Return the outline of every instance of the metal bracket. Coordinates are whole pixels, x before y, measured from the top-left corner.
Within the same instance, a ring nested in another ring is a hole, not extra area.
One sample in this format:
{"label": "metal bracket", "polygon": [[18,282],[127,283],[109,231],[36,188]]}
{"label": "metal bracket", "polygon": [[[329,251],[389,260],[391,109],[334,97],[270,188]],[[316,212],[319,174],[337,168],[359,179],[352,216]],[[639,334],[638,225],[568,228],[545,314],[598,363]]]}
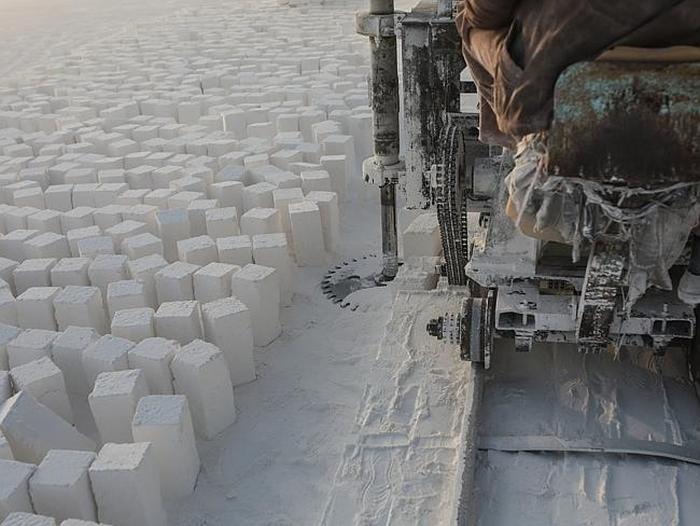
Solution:
{"label": "metal bracket", "polygon": [[368,12],[358,12],[356,15],[356,32],[361,35],[374,38],[391,37],[396,37],[397,16],[395,14],[381,15],[372,14]]}
{"label": "metal bracket", "polygon": [[386,166],[377,161],[375,157],[370,157],[363,162],[363,177],[366,182],[381,187],[387,184],[397,184],[400,176],[405,171],[405,166],[403,162],[399,162],[393,165]]}

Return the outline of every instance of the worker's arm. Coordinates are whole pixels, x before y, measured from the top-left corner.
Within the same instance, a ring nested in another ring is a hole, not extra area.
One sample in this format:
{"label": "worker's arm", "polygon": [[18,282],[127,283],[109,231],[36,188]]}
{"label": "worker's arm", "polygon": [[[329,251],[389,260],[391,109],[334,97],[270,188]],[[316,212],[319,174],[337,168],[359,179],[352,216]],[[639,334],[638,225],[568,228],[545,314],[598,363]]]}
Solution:
{"label": "worker's arm", "polygon": [[460,16],[464,23],[472,28],[479,29],[498,29],[510,26],[515,8],[520,0],[463,0],[460,10]]}

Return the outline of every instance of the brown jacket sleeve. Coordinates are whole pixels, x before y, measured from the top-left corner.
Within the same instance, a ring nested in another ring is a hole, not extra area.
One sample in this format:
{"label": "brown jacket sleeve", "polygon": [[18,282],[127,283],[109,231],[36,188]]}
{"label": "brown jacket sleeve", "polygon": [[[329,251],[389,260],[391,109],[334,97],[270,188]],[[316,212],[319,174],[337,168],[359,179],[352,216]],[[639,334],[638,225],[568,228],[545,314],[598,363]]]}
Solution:
{"label": "brown jacket sleeve", "polygon": [[461,12],[464,22],[473,28],[482,29],[497,29],[507,27],[511,24],[512,17],[519,0],[464,0],[462,4]]}

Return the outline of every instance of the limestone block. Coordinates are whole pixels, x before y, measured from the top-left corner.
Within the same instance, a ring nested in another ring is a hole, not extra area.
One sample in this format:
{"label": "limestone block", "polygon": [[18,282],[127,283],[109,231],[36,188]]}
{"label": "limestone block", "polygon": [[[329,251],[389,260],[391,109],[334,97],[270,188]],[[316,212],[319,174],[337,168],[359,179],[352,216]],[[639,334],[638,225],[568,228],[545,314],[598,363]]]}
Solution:
{"label": "limestone block", "polygon": [[7,516],[7,517],[0,525],[1,526],[56,526],[56,522],[53,517],[39,515],[23,512],[13,512]]}
{"label": "limestone block", "polygon": [[337,194],[333,192],[313,191],[307,194],[306,199],[316,204],[320,210],[324,242],[326,251],[332,253],[336,251],[338,246],[340,234],[340,214]]}
{"label": "limestone block", "polygon": [[179,301],[194,300],[194,273],[199,270],[200,266],[182,262],[177,262],[161,269],[155,275],[155,283],[158,301],[159,305],[166,302]]}
{"label": "limestone block", "polygon": [[70,249],[66,237],[53,232],[46,232],[33,237],[25,242],[24,246],[25,254],[30,258],[40,259],[41,258],[54,258],[58,259],[70,256]]}
{"label": "limestone block", "polygon": [[0,520],[5,520],[11,513],[20,512],[31,513],[33,510],[29,492],[29,480],[34,472],[36,466],[29,464],[8,460],[0,460]]}
{"label": "limestone block", "polygon": [[252,241],[249,235],[243,235],[239,236],[235,236],[216,239],[216,242],[219,262],[242,267],[253,262],[252,253]]}
{"label": "limestone block", "polygon": [[281,214],[278,208],[254,208],[242,215],[240,222],[242,233],[249,236],[284,232],[281,220]]}
{"label": "limestone block", "polygon": [[206,232],[208,236],[215,240],[222,238],[236,236],[240,234],[237,209],[229,206],[228,208],[217,208],[206,211]]}
{"label": "limestone block", "polygon": [[175,392],[187,396],[196,433],[209,441],[234,423],[236,414],[232,385],[225,356],[217,347],[199,340],[195,340],[180,350],[173,359],[171,366],[174,378]]}
{"label": "limestone block", "polygon": [[147,301],[149,306],[154,307],[158,306],[158,301],[156,289],[156,274],[161,270],[168,266],[168,262],[160,255],[149,255],[134,260],[130,260],[127,264],[129,271],[130,278],[141,281],[144,285]]}
{"label": "limestone block", "polygon": [[131,260],[132,260],[151,255],[158,255],[162,256],[164,253],[164,248],[162,240],[150,233],[146,233],[126,238],[122,241],[121,252]]}
{"label": "limestone block", "polygon": [[71,424],[37,401],[28,393],[20,392],[7,401],[0,409],[0,429],[10,445],[14,458],[22,462],[39,464],[50,450],[57,449],[65,449],[87,451],[94,451],[96,447],[95,442],[78,432]]}
{"label": "limestone block", "polygon": [[41,259],[28,259],[19,264],[13,272],[13,277],[16,291],[18,295],[33,287],[49,287],[51,284],[50,272],[57,260],[53,258],[43,258]]}
{"label": "limestone block", "polygon": [[287,188],[285,189],[278,189],[273,192],[274,206],[279,211],[281,224],[284,232],[291,233],[291,224],[289,214],[289,206],[294,203],[304,202],[304,194],[301,188]]}
{"label": "limestone block", "polygon": [[57,367],[62,371],[68,392],[85,396],[89,393],[88,384],[83,365],[83,354],[88,347],[99,339],[99,335],[93,328],[69,326],[53,340],[52,353],[52,358]]}
{"label": "limestone block", "polygon": [[228,363],[232,384],[234,387],[256,380],[256,372],[253,354],[254,344],[254,339],[251,314],[249,309],[237,298],[231,297],[222,299],[203,305],[202,312],[206,340],[216,345],[223,353]]}
{"label": "limestone block", "polygon": [[129,368],[142,370],[146,379],[150,392],[155,395],[168,395],[173,394],[173,386],[172,375],[170,371],[170,364],[175,354],[178,350],[178,346],[175,342],[158,337],[145,339],[138,343],[128,353]]}
{"label": "limestone block", "polygon": [[7,349],[7,345],[20,335],[23,331],[12,325],[0,324],[0,371],[9,371],[10,368]]}
{"label": "limestone block", "polygon": [[56,263],[52,268],[50,272],[51,284],[55,287],[80,286],[89,286],[88,268],[90,264],[91,260],[87,258],[63,258]]}
{"label": "limestone block", "polygon": [[89,327],[101,334],[104,334],[107,328],[105,311],[103,305],[102,294],[99,288],[95,287],[66,286],[54,299],[55,315],[59,330],[64,331],[68,326]]}
{"label": "limestone block", "polygon": [[279,272],[275,269],[258,265],[248,265],[232,277],[232,293],[250,309],[253,325],[255,346],[266,346],[276,339],[281,333],[281,327],[279,318],[280,298],[280,281]]}
{"label": "limestone block", "polygon": [[194,275],[194,288],[195,298],[202,305],[211,301],[231,296],[231,279],[234,273],[242,269],[237,266],[220,263],[211,263],[198,270]]}
{"label": "limestone block", "polygon": [[146,295],[145,286],[140,280],[125,280],[123,281],[116,281],[109,284],[107,288],[107,303],[110,318],[114,316],[116,312],[121,310],[142,308],[148,306],[148,300]]}
{"label": "limestone block", "polygon": [[289,206],[289,214],[291,222],[292,232],[292,237],[294,241],[294,252],[296,256],[297,262],[300,266],[319,266],[325,264],[326,256],[320,209],[315,203],[308,201],[303,202],[294,203]]}
{"label": "limestone block", "polygon": [[182,345],[186,345],[193,340],[202,338],[202,325],[200,305],[197,301],[176,301],[161,304],[156,314],[155,319],[156,334],[160,337],[177,341]]}
{"label": "limestone block", "polygon": [[175,499],[188,496],[193,492],[200,467],[200,462],[197,450],[192,420],[186,396],[177,395],[163,396],[146,396],[140,400],[132,424],[132,432],[136,442],[151,442],[159,470],[163,497],[167,499]]}
{"label": "limestone block", "polygon": [[215,242],[210,236],[199,236],[179,241],[177,242],[178,253],[178,258],[180,261],[195,265],[204,266],[217,261],[218,255]]}
{"label": "limestone block", "polygon": [[183,209],[176,209],[159,211],[156,215],[156,221],[158,228],[158,236],[163,241],[164,251],[164,256],[167,261],[173,262],[178,260],[178,252],[177,243],[182,240],[190,238],[190,226],[187,211]]}
{"label": "limestone block", "polygon": [[102,237],[102,231],[100,227],[93,225],[82,228],[77,228],[66,231],[66,237],[68,241],[71,254],[74,257],[79,257],[79,250],[78,243],[84,240]]}
{"label": "limestone block", "polygon": [[116,372],[128,369],[128,351],[135,345],[131,341],[111,335],[105,335],[85,349],[82,356],[83,366],[90,389],[91,391],[99,374],[106,372]]}
{"label": "limestone block", "polygon": [[94,258],[101,255],[115,255],[115,247],[113,238],[106,236],[99,236],[77,241],[78,254],[80,257],[87,258]]}
{"label": "limestone block", "polygon": [[103,299],[107,294],[107,288],[110,283],[117,281],[128,280],[127,264],[128,258],[124,255],[99,255],[93,260],[88,269],[88,275],[92,286],[100,289]]}
{"label": "limestone block", "polygon": [[139,370],[126,370],[122,371],[100,373],[96,379],[94,388],[88,397],[90,408],[103,443],[128,443],[133,442],[131,423],[139,400],[143,397],[149,395],[148,388],[143,372]]}
{"label": "limestone block", "polygon": [[51,450],[45,457],[34,473],[29,482],[29,489],[33,505],[36,512],[44,515],[53,517],[60,521],[70,518],[76,518],[93,521],[97,519],[96,509],[89,478],[88,469],[96,458],[96,453],[87,451]]}
{"label": "limestone block", "polygon": [[145,339],[155,337],[155,328],[154,321],[155,311],[151,308],[131,308],[133,309],[117,310],[112,320],[111,326],[112,334],[117,337],[128,339],[134,342],[139,342]]}
{"label": "limestone block", "polygon": [[403,249],[405,258],[414,257],[432,257],[439,256],[441,252],[441,237],[437,215],[434,213],[427,213],[419,216],[407,227],[403,234]]}
{"label": "limestone block", "polygon": [[99,521],[116,526],[167,526],[167,517],[163,507],[159,472],[153,446],[148,443],[138,443],[134,444],[106,444],[100,451],[96,461],[89,467],[89,474],[98,510]]}
{"label": "limestone block", "polygon": [[294,265],[290,256],[286,234],[265,234],[261,235],[253,236],[253,256],[256,264],[276,269],[278,271],[280,280],[280,300],[282,305],[290,305],[292,300],[292,285],[293,281]]}
{"label": "limestone block", "polygon": [[68,396],[64,377],[62,371],[47,357],[45,357],[11,369],[10,374],[16,391],[23,391],[28,393],[37,401],[50,409],[69,423],[74,423],[73,414]]}
{"label": "limestone block", "polygon": [[8,364],[11,369],[28,363],[41,358],[50,357],[51,353],[52,344],[58,334],[56,332],[37,329],[31,329],[23,332],[11,341],[8,342],[6,347],[8,359]]}
{"label": "limestone block", "polygon": [[43,329],[49,331],[55,331],[57,328],[53,303],[54,298],[58,295],[61,289],[54,287],[34,287],[27,290],[16,298],[17,319],[20,327],[26,329]]}

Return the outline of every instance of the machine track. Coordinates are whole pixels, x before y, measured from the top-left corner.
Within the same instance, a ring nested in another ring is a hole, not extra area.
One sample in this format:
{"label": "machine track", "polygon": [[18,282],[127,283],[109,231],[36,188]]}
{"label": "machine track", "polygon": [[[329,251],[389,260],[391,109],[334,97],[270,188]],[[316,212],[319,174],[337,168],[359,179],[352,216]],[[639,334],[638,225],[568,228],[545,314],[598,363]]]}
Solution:
{"label": "machine track", "polygon": [[700,482],[700,404],[695,386],[688,372],[686,356],[680,351],[659,357],[649,350],[628,349],[615,356],[608,354],[580,354],[574,346],[547,344],[536,346],[532,353],[516,353],[511,343],[501,339],[496,345],[491,370],[473,366],[472,392],[466,401],[468,417],[464,418],[462,475],[458,480],[460,497],[456,522],[461,526],[543,525],[690,526],[700,523],[700,502],[696,495]]}

